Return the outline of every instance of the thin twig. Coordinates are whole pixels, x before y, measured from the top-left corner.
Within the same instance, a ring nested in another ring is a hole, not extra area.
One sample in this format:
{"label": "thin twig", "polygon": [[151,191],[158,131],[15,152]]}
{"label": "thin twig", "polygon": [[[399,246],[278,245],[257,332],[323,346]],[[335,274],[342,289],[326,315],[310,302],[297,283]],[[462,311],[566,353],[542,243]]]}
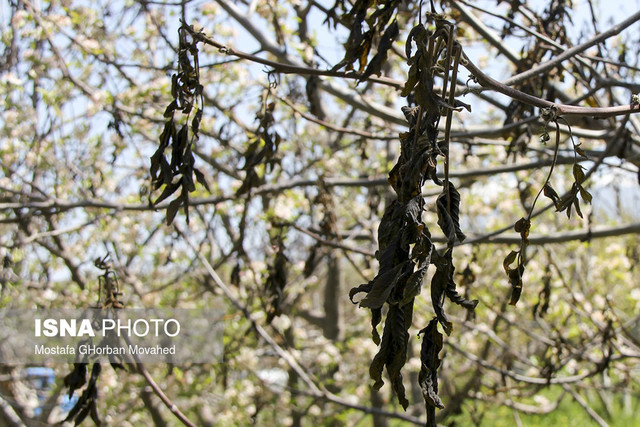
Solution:
{"label": "thin twig", "polygon": [[280,73],[287,74],[336,77],[361,81],[369,81],[389,86],[399,90],[403,88],[405,82],[385,77],[380,77],[370,76],[364,79],[362,73],[325,70],[282,63],[262,58],[258,56],[243,52],[230,47],[218,42],[201,32],[197,32],[192,28],[186,25],[182,27],[190,33],[193,38],[206,44],[218,48],[221,53],[235,56],[253,62],[265,65]]}
{"label": "thin twig", "polygon": [[563,388],[572,395],[575,400],[588,414],[596,422],[602,427],[609,427],[609,424],[600,417],[588,404],[584,399],[569,386],[563,383]]}
{"label": "thin twig", "polygon": [[164,393],[146,369],[143,364],[138,362],[136,365],[137,369],[151,387],[156,395],[157,395],[166,407],[185,425],[191,427],[197,426],[187,418],[179,409]]}
{"label": "thin twig", "polygon": [[378,414],[407,421],[421,426],[425,422],[417,418],[402,414],[389,412],[352,403],[333,394],[317,386],[313,380],[306,371],[288,351],[280,346],[261,325],[257,323],[248,307],[235,297],[228,286],[223,282],[204,255],[197,248],[191,241],[187,235],[176,226],[176,229],[190,248],[194,251],[217,287],[221,290],[227,299],[239,310],[240,310],[260,337],[266,341],[287,364],[291,367],[307,386],[309,390],[307,392],[300,390],[298,392],[310,395],[319,398],[350,408],[362,411],[371,414]]}

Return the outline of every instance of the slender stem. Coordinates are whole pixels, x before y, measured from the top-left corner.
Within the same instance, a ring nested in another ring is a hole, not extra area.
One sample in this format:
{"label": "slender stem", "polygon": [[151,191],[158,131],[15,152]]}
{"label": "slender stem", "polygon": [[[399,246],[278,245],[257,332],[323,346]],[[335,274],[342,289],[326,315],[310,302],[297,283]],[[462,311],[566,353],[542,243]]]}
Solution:
{"label": "slender stem", "polygon": [[[335,77],[358,80],[362,80],[362,74],[355,72],[349,72],[326,70],[282,63],[262,58],[258,56],[237,50],[220,43],[200,32],[196,32],[193,28],[185,25],[183,28],[187,30],[193,38],[208,45],[216,47],[222,53],[234,56],[271,67],[277,72],[285,74],[307,75]],[[399,90],[404,87],[404,82],[386,77],[379,77],[371,76],[363,80],[373,82],[393,87]]]}
{"label": "slender stem", "polygon": [[549,182],[553,172],[555,166],[557,161],[560,142],[560,137],[559,126],[557,120],[555,121],[556,129],[556,135],[554,153],[552,162],[548,173],[545,181],[543,185],[539,190],[530,208],[528,213],[527,220],[531,219],[536,203],[538,199]]}
{"label": "slender stem", "polygon": [[196,425],[188,419],[170,399],[166,396],[162,390],[154,380],[146,369],[142,363],[136,363],[137,369],[143,376],[154,392],[171,412],[185,425],[191,427],[195,427]]}
{"label": "slender stem", "polygon": [[[447,113],[445,133],[445,142],[446,150],[444,164],[444,183],[445,187],[444,190],[447,196],[447,211],[450,215],[451,209],[451,203],[449,177],[450,157],[449,149],[451,129],[453,113],[453,110],[449,109]],[[451,84],[451,89],[449,93],[449,104],[453,106],[455,102],[455,87],[457,79],[457,74],[461,52],[461,48],[457,45],[452,73]],[[450,38],[452,41],[452,34],[450,34]]]}

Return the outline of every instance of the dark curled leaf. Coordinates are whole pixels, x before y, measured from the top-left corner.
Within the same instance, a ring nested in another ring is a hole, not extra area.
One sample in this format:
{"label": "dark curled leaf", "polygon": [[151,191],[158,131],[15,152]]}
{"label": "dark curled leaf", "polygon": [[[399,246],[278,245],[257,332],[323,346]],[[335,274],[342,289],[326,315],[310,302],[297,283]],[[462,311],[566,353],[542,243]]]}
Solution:
{"label": "dark curled leaf", "polygon": [[74,425],[79,426],[91,412],[91,417],[97,425],[101,424],[97,413],[96,402],[98,396],[96,383],[101,371],[101,365],[98,363],[94,363],[92,369],[91,377],[87,386],[72,409],[70,411],[64,421],[65,422],[74,421]]}
{"label": "dark curled leaf", "polygon": [[[516,305],[520,297],[522,290],[522,278],[525,268],[519,251],[511,251],[503,261],[503,267],[507,275],[510,284],[512,289],[509,305]],[[516,263],[516,267],[511,267],[514,262]]]}
{"label": "dark curled leaf", "polygon": [[354,304],[358,304],[360,302],[354,300],[353,298],[358,294],[363,292],[367,293],[371,290],[373,281],[372,281],[365,284],[362,284],[357,287],[352,288],[349,293],[349,297],[352,303]]}
{"label": "dark curled leaf", "polygon": [[410,245],[417,242],[419,236],[424,226],[422,223],[422,214],[424,202],[423,197],[419,195],[409,200],[410,201],[406,204],[402,222],[402,234],[400,242],[400,248],[408,254]]}
{"label": "dark curled leaf", "polygon": [[178,85],[178,78],[177,74],[173,73],[172,77],[171,94],[174,99],[178,97],[179,86]]}
{"label": "dark curled leaf", "polygon": [[526,243],[528,242],[528,238],[531,225],[531,221],[529,219],[521,218],[516,222],[514,226],[514,230],[520,234],[523,241]]}
{"label": "dark curled leaf", "polygon": [[184,189],[182,190],[180,198],[181,198],[184,211],[185,215],[186,222],[188,225],[190,221],[189,210],[189,199],[188,192],[184,191]]}
{"label": "dark curled leaf", "polygon": [[95,424],[99,426],[101,425],[101,421],[98,414],[96,405],[95,403],[91,405],[90,416],[92,420]]}
{"label": "dark curled leaf", "polygon": [[432,304],[438,320],[441,324],[446,334],[450,336],[453,326],[452,324],[448,319],[444,311],[444,307],[443,307],[446,290],[451,273],[451,264],[441,257],[444,260],[436,264],[436,271],[431,281],[431,296]]}
{"label": "dark curled leaf", "polygon": [[358,48],[358,53],[357,57],[359,62],[359,67],[358,71],[363,72],[367,64],[367,60],[371,47],[372,40],[373,36],[373,32],[370,30],[363,34],[362,42]]}
{"label": "dark curled leaf", "polygon": [[407,280],[403,290],[403,297],[399,305],[407,304],[420,294],[424,277],[428,269],[429,264],[427,262],[424,267],[419,269],[413,273]]}
{"label": "dark curled leaf", "polygon": [[394,288],[407,274],[407,266],[412,267],[412,266],[408,260],[386,271],[382,271],[370,282],[371,288],[365,297],[360,302],[360,307],[379,308],[386,302]]}
{"label": "dark curled leaf", "polygon": [[556,207],[557,207],[560,200],[560,198],[557,192],[552,188],[550,184],[547,183],[543,188],[543,194],[547,197],[551,199]]}
{"label": "dark curled leaf", "polygon": [[580,218],[583,218],[583,214],[582,214],[579,201],[577,197],[574,200],[574,206],[576,210],[576,212]]}
{"label": "dark curled leaf", "polygon": [[173,114],[173,113],[177,107],[177,101],[175,100],[169,104],[165,110],[164,115],[165,118],[171,117]]}
{"label": "dark curled leaf", "polygon": [[195,184],[193,180],[193,173],[190,167],[184,167],[182,171],[182,182],[183,188],[187,190],[187,192],[192,192],[196,190]]}
{"label": "dark curled leaf", "polygon": [[448,336],[451,332],[453,325],[448,319],[444,311],[444,299],[445,295],[453,302],[463,307],[468,310],[473,311],[478,304],[478,300],[469,300],[460,295],[457,291],[457,286],[454,280],[455,268],[453,264],[452,252],[449,248],[443,255],[439,255],[434,250],[433,262],[436,266],[436,272],[432,278],[431,287],[431,292],[432,302],[436,316],[442,325]]}
{"label": "dark curled leaf", "polygon": [[204,186],[206,190],[210,192],[210,189],[208,185],[207,181],[204,175],[199,169],[195,168],[192,170],[196,177],[197,182]]}
{"label": "dark curled leaf", "polygon": [[421,195],[411,198],[405,207],[404,218],[404,224],[413,224],[418,225],[422,220],[422,215],[424,200]]}
{"label": "dark curled leaf", "polygon": [[184,125],[177,134],[174,139],[172,147],[171,161],[170,164],[172,170],[176,170],[182,164],[183,160],[183,156],[188,140],[188,126]]}
{"label": "dark curled leaf", "polygon": [[505,270],[506,273],[510,270],[510,266],[516,259],[519,253],[518,251],[511,251],[505,258],[503,262],[503,267]]}
{"label": "dark curled leaf", "polygon": [[426,29],[422,24],[419,24],[413,27],[408,36],[405,47],[406,58],[412,58],[412,42],[415,41],[418,46],[418,51],[425,42],[428,36],[428,33]]}
{"label": "dark curled leaf", "polygon": [[433,318],[425,329],[423,329],[418,333],[423,335],[423,339],[421,347],[421,368],[418,379],[427,411],[427,426],[435,426],[435,408],[445,408],[438,395],[438,383],[437,372],[441,362],[438,356],[443,346],[443,336],[437,329],[437,318]]}
{"label": "dark curled leaf", "polygon": [[156,200],[153,205],[158,205],[158,204],[166,199],[179,189],[181,186],[180,182],[177,182],[172,184],[168,184],[164,189],[160,196]]}
{"label": "dark curled leaf", "polygon": [[508,275],[510,283],[512,287],[512,291],[509,304],[512,305],[516,305],[521,295],[523,283],[522,282],[522,278],[524,271],[524,266],[520,265],[519,267],[513,270],[509,271]]}
{"label": "dark curled leaf", "polygon": [[[407,80],[401,92],[401,96],[406,97],[411,93],[418,82],[419,78],[418,72],[419,73],[417,64],[413,64],[410,68],[408,74]],[[409,107],[402,107],[403,109]]]}
{"label": "dark curled leaf", "polygon": [[456,238],[461,242],[466,238],[460,227],[459,220],[460,195],[453,184],[449,182],[449,196],[445,190],[438,196],[437,202],[438,224],[450,243],[455,242]]}
{"label": "dark curled leaf", "polygon": [[65,386],[69,388],[68,395],[70,399],[73,395],[75,390],[81,388],[86,382],[86,363],[75,363],[73,371],[66,376],[63,381]]}
{"label": "dark curled leaf", "polygon": [[441,259],[444,258],[446,263],[449,265],[448,270],[449,275],[445,291],[447,297],[453,302],[463,307],[468,310],[473,311],[478,304],[478,300],[470,300],[463,297],[457,292],[457,286],[454,280],[455,268],[452,257],[452,251],[448,250]]}
{"label": "dark curled leaf", "polygon": [[461,111],[462,109],[463,108],[467,110],[469,112],[471,112],[471,108],[470,104],[465,103],[457,99],[455,99],[454,102],[454,106],[453,106],[456,111]]}
{"label": "dark curled leaf", "polygon": [[419,107],[414,107],[412,108],[407,106],[403,106],[401,109],[405,117],[409,123],[410,128],[412,128],[416,125],[417,121],[418,113],[420,109]]}
{"label": "dark curled leaf", "polygon": [[364,73],[359,80],[364,81],[373,74],[380,75],[382,65],[386,62],[388,53],[392,46],[393,42],[399,33],[398,25],[395,19],[392,24],[386,29],[378,45],[377,52],[369,63]]}
{"label": "dark curled leaf", "polygon": [[181,204],[181,202],[180,198],[177,198],[170,202],[169,206],[167,208],[166,221],[167,225],[171,225],[178,211]]}
{"label": "dark curled leaf", "polygon": [[192,121],[192,129],[193,133],[197,135],[199,130],[199,126],[202,118],[203,112],[202,108],[197,110],[199,111],[196,112]]}
{"label": "dark curled leaf", "polygon": [[151,158],[150,173],[152,180],[153,181],[154,181],[158,180],[158,173],[160,169],[160,165],[161,159],[163,156],[164,150],[160,148],[154,153]]}
{"label": "dark curled leaf", "polygon": [[173,174],[170,166],[164,154],[160,159],[160,165],[161,175],[157,181],[154,190],[157,190],[163,184],[168,185],[172,182]]}
{"label": "dark curled leaf", "polygon": [[382,317],[382,311],[379,307],[378,309],[371,309],[372,316],[371,320],[372,332],[372,339],[376,345],[380,345],[381,341],[380,335],[377,330],[377,326],[380,324]]}
{"label": "dark curled leaf", "polygon": [[165,125],[161,134],[159,138],[159,151],[160,151],[169,146],[171,139],[175,137],[175,125],[173,120],[168,120]]}
{"label": "dark curled leaf", "polygon": [[402,381],[401,369],[404,365],[406,361],[407,345],[409,338],[408,328],[410,327],[413,307],[413,300],[409,303],[401,307],[395,305],[391,305],[387,314],[383,335],[379,352],[374,358],[370,367],[370,375],[374,382],[373,388],[380,389],[384,383],[382,379],[382,371],[385,366],[393,389],[397,397],[399,402],[406,411],[409,403],[405,395],[405,390]]}

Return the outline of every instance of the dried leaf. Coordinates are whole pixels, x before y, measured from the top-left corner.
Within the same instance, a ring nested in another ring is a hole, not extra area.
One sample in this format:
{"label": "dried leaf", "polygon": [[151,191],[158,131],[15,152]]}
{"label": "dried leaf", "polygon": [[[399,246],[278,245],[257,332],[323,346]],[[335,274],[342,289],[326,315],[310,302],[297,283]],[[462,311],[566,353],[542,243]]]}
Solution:
{"label": "dried leaf", "polygon": [[575,197],[573,203],[577,213],[579,217],[583,219],[583,215],[581,211],[579,200],[576,198]]}
{"label": "dried leaf", "polygon": [[430,322],[427,327],[421,330],[418,335],[423,334],[423,339],[421,349],[421,368],[418,379],[427,411],[427,425],[435,425],[435,408],[445,408],[438,394],[438,381],[437,372],[440,365],[439,353],[442,349],[443,345],[443,336],[437,329],[437,318],[433,318]]}
{"label": "dried leaf", "polygon": [[163,115],[166,118],[170,117],[174,114],[173,113],[177,107],[177,102],[178,101],[174,100],[167,106]]}
{"label": "dried leaf", "polygon": [[181,204],[181,202],[180,198],[177,198],[170,202],[169,206],[167,207],[166,220],[167,225],[171,225],[178,211]]}
{"label": "dried leaf", "polygon": [[575,163],[573,166],[573,175],[576,183],[580,184],[584,181],[585,177],[584,172],[584,168],[579,164]]}
{"label": "dried leaf", "polygon": [[177,183],[170,184],[166,186],[161,194],[158,198],[154,203],[154,205],[157,205],[166,199],[170,196],[181,187],[181,183],[179,182],[175,182]]}
{"label": "dried leaf", "polygon": [[[451,245],[457,238],[461,243],[466,237],[465,235],[461,230],[459,222],[459,217],[460,195],[453,184],[449,182],[449,195],[447,195],[445,190],[439,195],[437,200],[438,224]],[[450,196],[450,202],[448,202]]]}
{"label": "dried leaf", "polygon": [[380,389],[384,383],[382,379],[382,371],[385,366],[393,389],[401,405],[406,410],[409,403],[405,395],[405,391],[402,380],[401,369],[404,365],[406,361],[407,351],[407,345],[409,338],[408,328],[410,327],[413,307],[413,300],[412,302],[401,307],[392,304],[389,308],[379,351],[374,358],[370,367],[370,375],[374,382],[373,388]]}
{"label": "dried leaf", "polygon": [[194,168],[193,171],[196,177],[197,182],[204,186],[206,190],[210,192],[210,188],[209,187],[206,179],[203,173],[198,169]]}
{"label": "dried leaf", "polygon": [[370,283],[370,289],[365,297],[360,302],[360,307],[375,308],[380,308],[386,302],[397,283],[401,281],[407,277],[406,267],[411,265],[409,261],[405,261],[404,263],[396,265],[392,269],[385,271],[381,271]]}
{"label": "dried leaf", "polygon": [[528,238],[531,225],[531,221],[529,219],[521,218],[516,222],[514,226],[514,230],[520,234],[522,239],[526,243],[528,242]]}
{"label": "dried leaf", "polygon": [[582,198],[585,202],[590,203],[592,202],[592,196],[590,192],[589,192],[581,186],[579,186],[579,191]]}
{"label": "dried leaf", "polygon": [[557,192],[553,189],[551,185],[547,183],[543,188],[543,194],[547,197],[551,199],[556,207],[558,206],[558,201],[559,203],[560,198]]}
{"label": "dried leaf", "polygon": [[71,398],[76,390],[82,387],[86,382],[86,363],[75,363],[73,371],[66,376],[63,381],[65,387],[69,387],[68,397]]}
{"label": "dried leaf", "polygon": [[369,63],[364,73],[359,80],[363,81],[373,74],[381,75],[381,68],[387,59],[388,52],[392,47],[393,42],[399,33],[398,25],[396,20],[394,20],[391,25],[389,25],[382,36],[378,45],[377,52]]}

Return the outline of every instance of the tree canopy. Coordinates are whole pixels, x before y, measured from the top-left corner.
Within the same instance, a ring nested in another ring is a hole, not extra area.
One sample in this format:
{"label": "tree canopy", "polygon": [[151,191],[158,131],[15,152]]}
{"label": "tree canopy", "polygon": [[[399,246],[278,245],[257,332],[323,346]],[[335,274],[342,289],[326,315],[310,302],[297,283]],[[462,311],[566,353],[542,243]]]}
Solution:
{"label": "tree canopy", "polygon": [[2,308],[82,308],[101,300],[102,284],[117,279],[118,293],[109,303],[124,308],[153,307],[203,308],[224,301],[224,356],[219,364],[103,366],[53,365],[51,384],[37,386],[24,367],[1,365],[0,417],[3,425],[90,421],[119,425],[267,425],[389,425],[395,423],[505,425],[554,421],[625,425],[638,415],[640,339],[640,126],[638,12],[627,2],[519,1],[304,1],[6,0],[0,4],[2,48],[0,134],[0,279]]}

